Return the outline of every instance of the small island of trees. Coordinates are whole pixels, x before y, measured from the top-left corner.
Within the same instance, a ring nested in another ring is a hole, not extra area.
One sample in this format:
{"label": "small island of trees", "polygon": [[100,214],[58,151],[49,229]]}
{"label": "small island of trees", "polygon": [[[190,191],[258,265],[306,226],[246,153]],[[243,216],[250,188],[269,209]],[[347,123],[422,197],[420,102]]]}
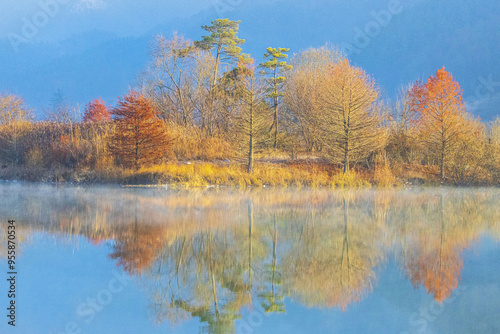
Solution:
{"label": "small island of trees", "polygon": [[395,101],[384,98],[374,79],[362,69],[351,64],[338,49],[329,45],[299,52],[289,58],[290,49],[281,47],[268,47],[259,61],[243,53],[244,40],[239,38],[239,22],[221,18],[202,28],[208,33],[196,42],[175,34],[171,38],[157,36],[151,43],[149,64],[139,76],[134,88],[119,98],[116,107],[107,106],[100,97],[86,104],[83,114],[58,92],[44,111],[44,120],[36,120],[21,96],[0,92],[0,178],[37,181],[78,182],[106,182],[156,184],[259,186],[271,185],[292,186],[390,186],[407,184],[498,185],[500,178],[500,118],[487,124],[468,112],[459,84],[443,66],[424,82],[416,82],[403,89]]}

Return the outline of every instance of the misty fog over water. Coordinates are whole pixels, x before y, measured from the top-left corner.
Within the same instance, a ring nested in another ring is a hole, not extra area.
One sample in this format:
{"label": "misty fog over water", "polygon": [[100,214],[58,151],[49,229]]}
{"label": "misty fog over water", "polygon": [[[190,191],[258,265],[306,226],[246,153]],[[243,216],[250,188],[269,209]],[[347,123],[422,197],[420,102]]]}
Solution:
{"label": "misty fog over water", "polygon": [[[497,315],[500,308],[500,192],[496,189],[476,189],[437,188],[404,190],[371,190],[225,189],[172,190],[161,188],[124,188],[117,186],[64,186],[2,182],[0,186],[0,216],[3,221],[0,244],[7,244],[7,219],[16,220],[18,251],[18,329],[23,333],[65,333],[70,328],[86,333],[193,333],[301,333],[306,331],[364,333],[495,333],[500,331]],[[7,268],[7,248],[0,248],[0,268]],[[4,281],[0,289],[9,289]]]}

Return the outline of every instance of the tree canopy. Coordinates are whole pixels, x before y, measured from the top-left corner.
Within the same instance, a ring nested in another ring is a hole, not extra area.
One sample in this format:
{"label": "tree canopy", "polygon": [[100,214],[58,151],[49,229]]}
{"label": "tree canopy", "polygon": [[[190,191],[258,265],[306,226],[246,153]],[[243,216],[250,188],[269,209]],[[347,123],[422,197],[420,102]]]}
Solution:
{"label": "tree canopy", "polygon": [[158,111],[154,109],[150,101],[143,96],[136,92],[132,91],[119,100],[117,107],[112,110],[117,129],[114,135],[111,146],[111,150],[125,167],[132,168],[137,170],[142,166],[146,166],[158,162],[165,157],[170,146],[170,139],[166,131],[165,123],[158,118]]}

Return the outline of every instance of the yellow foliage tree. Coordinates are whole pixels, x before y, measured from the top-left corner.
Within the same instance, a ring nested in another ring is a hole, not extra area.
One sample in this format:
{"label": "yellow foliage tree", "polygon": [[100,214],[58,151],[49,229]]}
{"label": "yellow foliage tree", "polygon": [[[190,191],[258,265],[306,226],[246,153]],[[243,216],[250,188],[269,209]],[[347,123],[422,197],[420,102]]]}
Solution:
{"label": "yellow foliage tree", "polygon": [[330,159],[337,163],[342,164],[344,173],[349,172],[350,164],[364,159],[371,153],[383,147],[386,140],[385,132],[382,127],[384,116],[377,103],[379,94],[374,82],[362,69],[351,66],[347,59],[333,64],[325,76],[320,99],[322,112],[319,116],[324,146]]}

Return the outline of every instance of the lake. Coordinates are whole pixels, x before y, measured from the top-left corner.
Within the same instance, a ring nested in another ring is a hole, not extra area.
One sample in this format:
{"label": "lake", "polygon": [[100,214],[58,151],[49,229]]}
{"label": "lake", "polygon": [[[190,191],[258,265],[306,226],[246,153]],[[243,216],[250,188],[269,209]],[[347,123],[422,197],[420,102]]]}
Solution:
{"label": "lake", "polygon": [[[161,188],[124,188],[117,186],[66,186],[4,182],[0,186],[0,274],[1,333],[400,333],[500,333],[500,190],[443,188],[384,190],[225,189],[173,190]],[[15,328],[7,324],[9,280],[8,245],[9,219],[15,220],[15,317]]]}

